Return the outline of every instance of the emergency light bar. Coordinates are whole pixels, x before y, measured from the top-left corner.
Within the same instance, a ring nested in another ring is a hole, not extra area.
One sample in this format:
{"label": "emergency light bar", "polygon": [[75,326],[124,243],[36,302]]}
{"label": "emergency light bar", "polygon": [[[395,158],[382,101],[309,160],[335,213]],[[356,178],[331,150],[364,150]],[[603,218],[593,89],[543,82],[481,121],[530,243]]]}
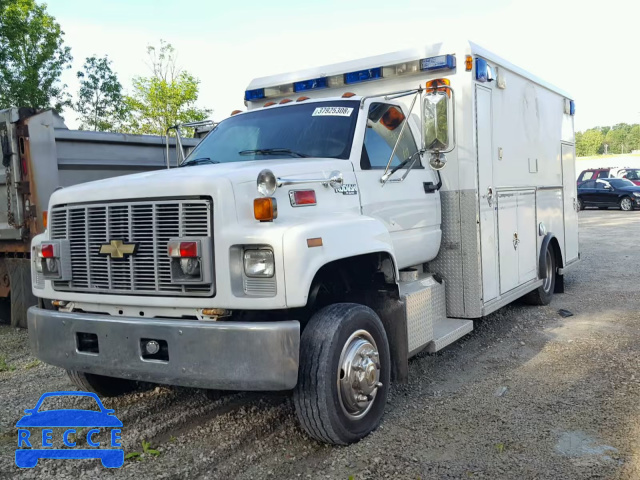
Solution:
{"label": "emergency light bar", "polygon": [[252,101],[285,95],[294,92],[301,92],[319,89],[336,87],[397,76],[408,75],[423,72],[429,72],[443,70],[454,70],[456,66],[456,57],[452,54],[447,54],[391,65],[377,67],[335,75],[300,81],[289,84],[249,90],[245,91],[245,101]]}

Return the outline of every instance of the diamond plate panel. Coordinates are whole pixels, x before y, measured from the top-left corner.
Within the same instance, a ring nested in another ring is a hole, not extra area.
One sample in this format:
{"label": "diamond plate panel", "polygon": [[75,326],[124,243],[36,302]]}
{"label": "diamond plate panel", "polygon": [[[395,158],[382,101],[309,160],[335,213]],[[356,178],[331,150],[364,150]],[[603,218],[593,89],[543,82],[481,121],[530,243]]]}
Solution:
{"label": "diamond plate panel", "polygon": [[432,276],[427,277],[400,285],[400,292],[405,304],[405,313],[407,321],[408,350],[411,356],[434,339],[433,327],[435,322],[446,317],[445,286],[435,281]]}
{"label": "diamond plate panel", "polygon": [[440,252],[436,258],[428,264],[430,272],[437,273],[444,279],[447,285],[446,292],[446,312],[449,317],[475,318],[481,316],[482,304],[481,296],[482,292],[478,222],[477,192],[473,190],[461,190],[459,191],[445,191],[440,194],[442,214],[442,240]]}

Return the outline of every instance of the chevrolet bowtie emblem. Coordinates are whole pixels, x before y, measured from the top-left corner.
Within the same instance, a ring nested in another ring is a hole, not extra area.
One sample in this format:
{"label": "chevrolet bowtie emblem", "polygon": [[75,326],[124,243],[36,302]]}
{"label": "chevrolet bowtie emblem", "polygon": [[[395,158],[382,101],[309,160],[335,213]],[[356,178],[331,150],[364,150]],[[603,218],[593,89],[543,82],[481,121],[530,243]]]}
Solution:
{"label": "chevrolet bowtie emblem", "polygon": [[109,256],[113,259],[124,259],[131,255],[135,255],[138,247],[138,243],[134,243],[126,244],[120,240],[111,240],[109,244],[101,245],[99,253],[104,256]]}

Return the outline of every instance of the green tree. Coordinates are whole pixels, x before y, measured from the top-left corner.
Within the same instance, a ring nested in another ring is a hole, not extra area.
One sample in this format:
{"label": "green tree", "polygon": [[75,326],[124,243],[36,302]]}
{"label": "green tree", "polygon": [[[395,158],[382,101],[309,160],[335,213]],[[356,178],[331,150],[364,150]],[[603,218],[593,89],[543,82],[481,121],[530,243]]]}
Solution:
{"label": "green tree", "polygon": [[627,141],[629,145],[629,151],[636,150],[640,150],[640,125],[636,124],[631,127],[631,128],[627,136]]}
{"label": "green tree", "polygon": [[145,77],[134,77],[133,82],[133,93],[126,100],[130,113],[127,129],[130,133],[164,135],[168,127],[181,123],[203,120],[209,116],[211,110],[196,107],[199,90],[199,80],[195,77],[177,66],[176,61],[175,51],[172,45],[161,40],[159,48],[148,46],[147,51],[151,64],[151,76]]}
{"label": "green tree", "polygon": [[605,137],[599,129],[590,129],[582,133],[578,132],[576,135],[576,156],[591,156],[599,154],[603,152],[603,145]]}
{"label": "green tree", "polygon": [[70,103],[69,95],[65,91],[66,85],[62,85],[59,79],[63,70],[69,68],[72,58],[69,47],[63,46],[63,32],[53,16],[48,15],[45,4],[39,5],[33,0],[0,0],[0,106],[10,106],[40,108],[54,107],[59,110]]}
{"label": "green tree", "polygon": [[117,75],[111,70],[111,62],[108,57],[98,58],[95,55],[86,59],[82,71],[77,71],[77,76],[80,81],[80,88],[78,94],[78,100],[74,106],[76,111],[80,114],[81,128],[96,131],[116,131],[125,119],[127,108],[122,91],[122,86],[118,80]]}

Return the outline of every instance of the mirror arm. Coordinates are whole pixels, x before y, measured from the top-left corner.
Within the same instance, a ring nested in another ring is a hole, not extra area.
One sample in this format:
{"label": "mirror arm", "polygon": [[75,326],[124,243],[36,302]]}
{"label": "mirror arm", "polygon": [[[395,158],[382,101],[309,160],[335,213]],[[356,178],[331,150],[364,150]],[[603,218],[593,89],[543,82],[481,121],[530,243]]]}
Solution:
{"label": "mirror arm", "polygon": [[395,143],[389,159],[382,177],[381,178],[381,183],[384,185],[389,177],[388,172],[398,146],[407,125],[414,106],[418,97],[421,94],[422,90],[420,87],[416,92],[404,121],[397,139]]}

